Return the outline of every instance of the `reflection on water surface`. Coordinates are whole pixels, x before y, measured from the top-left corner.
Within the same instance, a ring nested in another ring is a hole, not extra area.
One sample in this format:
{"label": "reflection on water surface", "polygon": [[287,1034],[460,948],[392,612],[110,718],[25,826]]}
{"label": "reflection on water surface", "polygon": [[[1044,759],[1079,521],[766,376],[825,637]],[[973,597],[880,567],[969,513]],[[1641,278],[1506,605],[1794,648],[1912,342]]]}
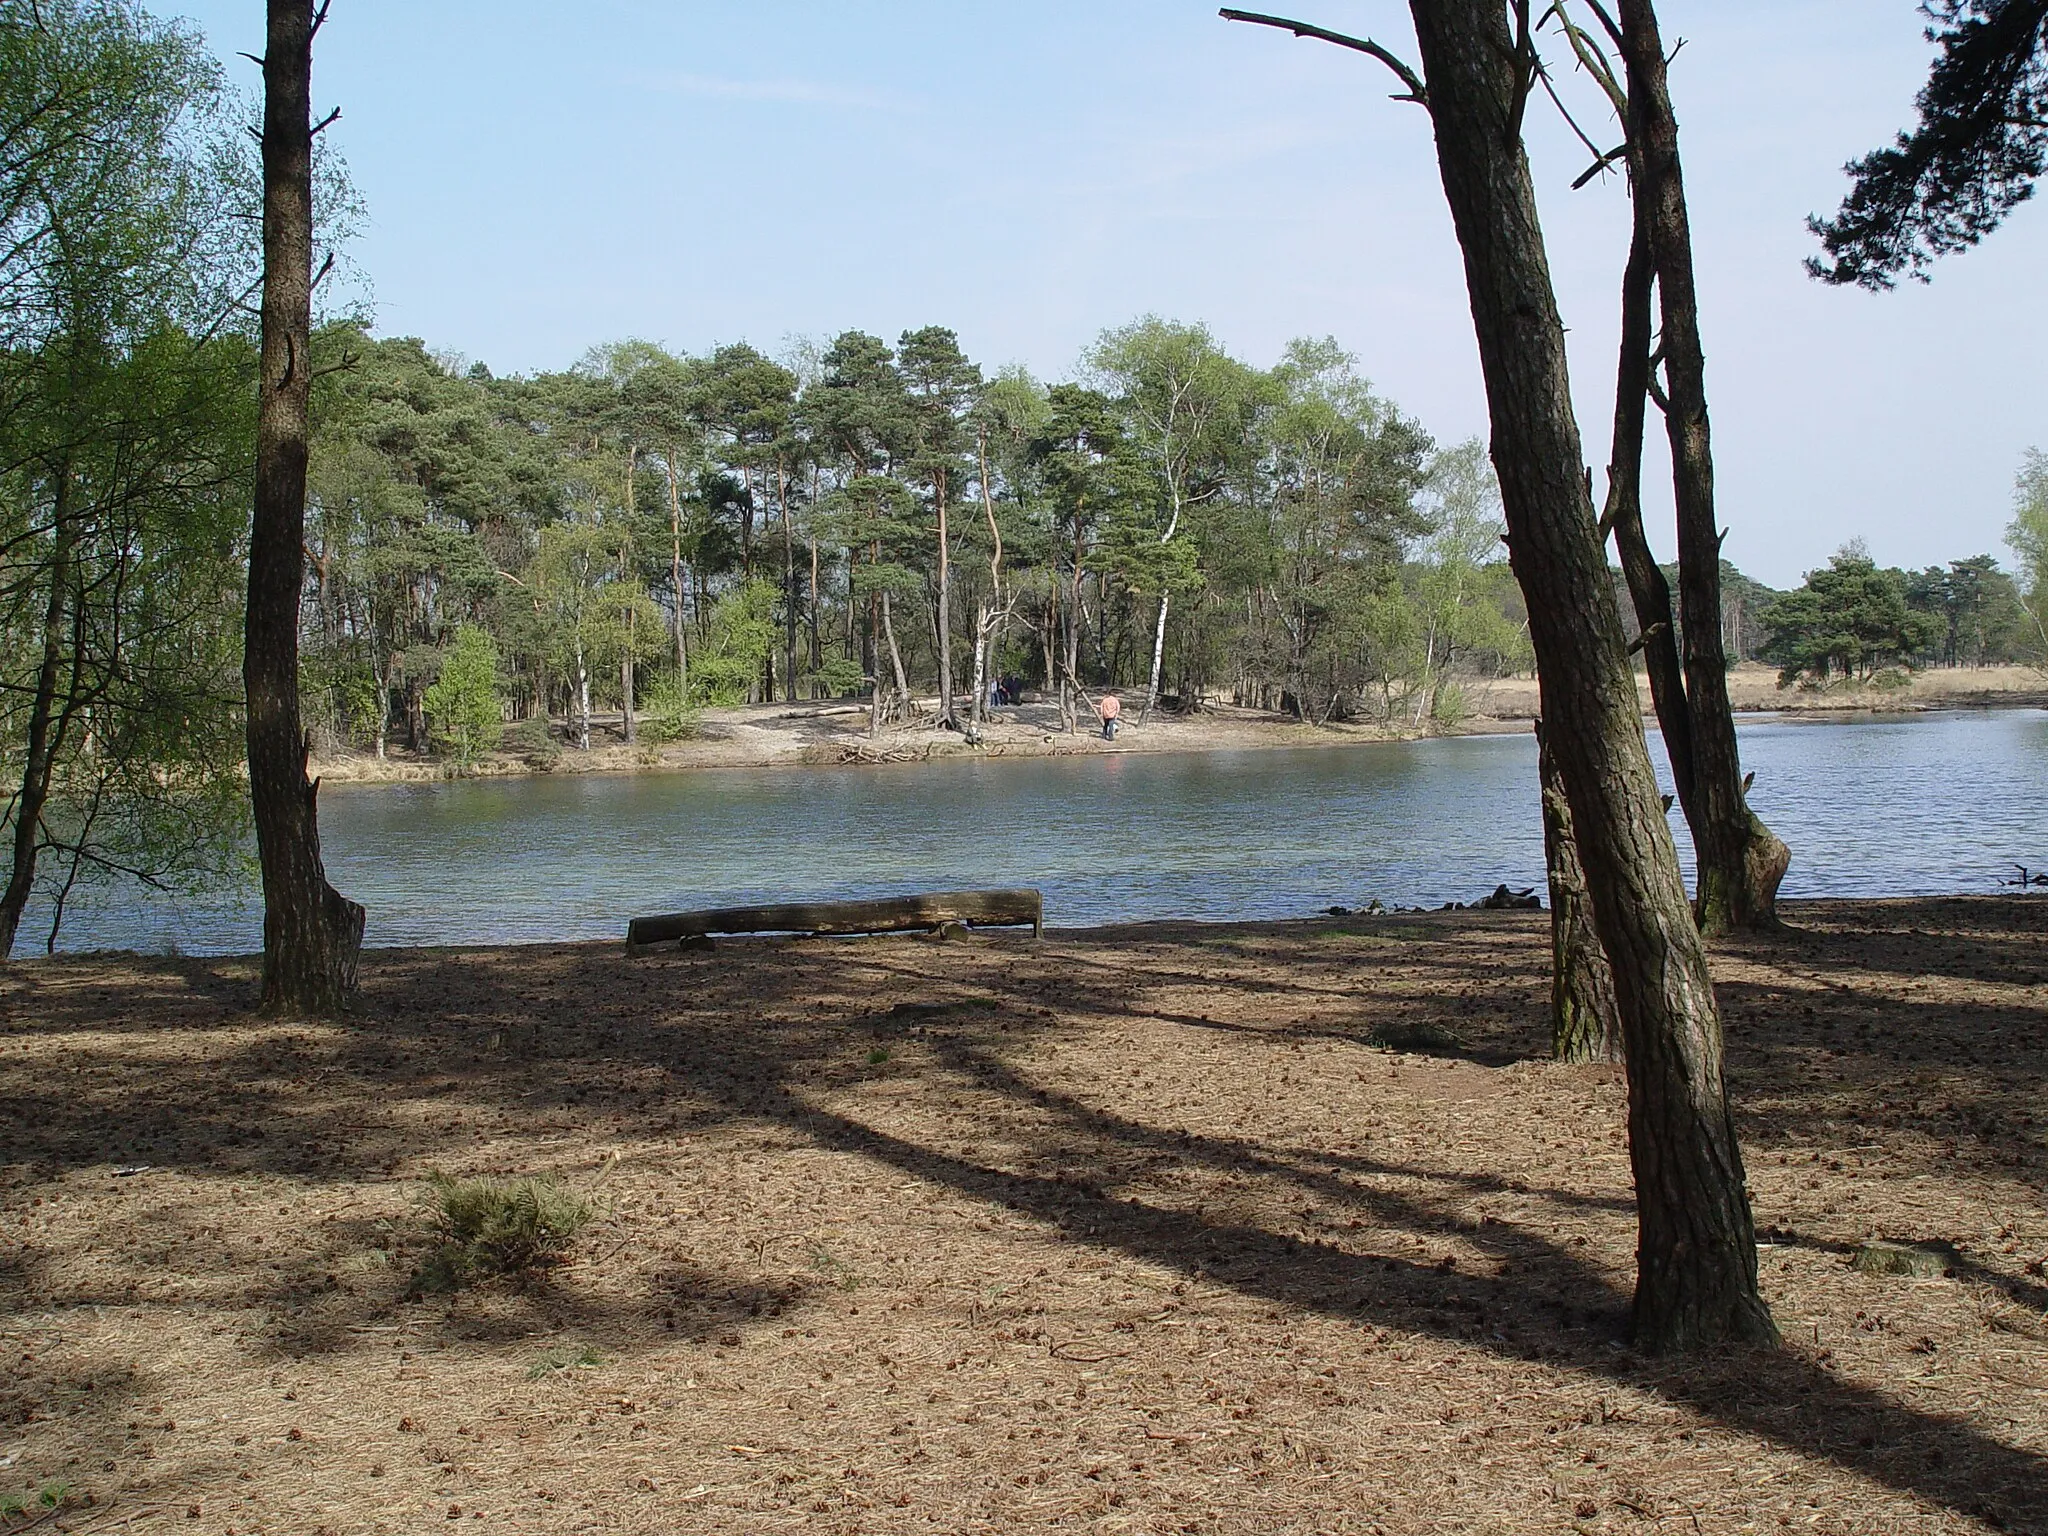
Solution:
{"label": "reflection on water surface", "polygon": [[[446,944],[621,936],[629,915],[687,907],[966,886],[1039,885],[1055,926],[1160,918],[1230,919],[1299,916],[1333,904],[1430,904],[1477,898],[1498,883],[1541,886],[1543,870],[1533,739],[1515,735],[1336,748],[951,762],[873,769],[739,769],[628,777],[579,776],[331,789],[322,793],[322,835],[335,884],[368,907],[371,945]],[[1758,774],[1752,802],[1794,850],[1788,897],[1990,892],[2016,861],[2048,866],[2048,711],[2003,711],[1841,722],[1745,721],[1744,763]],[[260,945],[260,911],[248,901],[149,901],[122,892],[118,901],[73,909],[63,946],[237,952]]]}

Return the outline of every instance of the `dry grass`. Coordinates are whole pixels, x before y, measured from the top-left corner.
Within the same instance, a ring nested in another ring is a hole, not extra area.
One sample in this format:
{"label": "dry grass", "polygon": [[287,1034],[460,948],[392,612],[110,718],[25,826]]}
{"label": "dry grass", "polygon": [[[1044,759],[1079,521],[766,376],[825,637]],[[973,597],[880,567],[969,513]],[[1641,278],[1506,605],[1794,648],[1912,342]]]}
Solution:
{"label": "dry grass", "polygon": [[[15,969],[0,987],[0,1490],[60,1479],[96,1501],[43,1530],[393,1534],[484,1526],[519,1532],[1778,1532],[2048,1531],[2048,1216],[2042,1198],[2048,901],[1817,904],[1796,936],[1724,947],[1717,958],[1771,1299],[1787,1346],[1674,1365],[1622,1347],[1634,1239],[1618,1077],[1545,1063],[1542,918],[1480,913],[1247,927],[1167,926],[961,943],[777,941],[631,959],[605,946],[378,953],[367,963],[362,1015],[339,1028],[254,1022],[247,962],[70,959]],[[605,1212],[559,1269],[411,1301],[406,1282],[432,1242],[415,1201],[430,1170],[601,1181]],[[1855,1273],[1851,1247],[1870,1235],[1955,1245],[1954,1277],[1919,1281]],[[1401,1055],[1365,1043],[1426,1025],[1462,1041],[1453,1057]]]}

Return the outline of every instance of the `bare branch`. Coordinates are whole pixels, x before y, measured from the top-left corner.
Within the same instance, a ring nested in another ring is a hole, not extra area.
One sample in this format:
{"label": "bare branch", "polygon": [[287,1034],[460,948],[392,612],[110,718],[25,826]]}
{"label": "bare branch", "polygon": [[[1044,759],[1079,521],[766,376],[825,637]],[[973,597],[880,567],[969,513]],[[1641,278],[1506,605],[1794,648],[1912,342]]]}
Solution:
{"label": "bare branch", "polygon": [[337,106],[312,126],[310,130],[311,135],[316,136],[322,132],[342,115],[341,109]]}
{"label": "bare branch", "polygon": [[1613,163],[1626,157],[1628,145],[1624,143],[1604,153],[1584,172],[1570,184],[1573,190],[1580,189],[1606,170]]}
{"label": "bare branch", "polygon": [[1604,167],[1606,157],[1599,147],[1582,129],[1558,93],[1547,72],[1539,67],[1537,74],[1546,92],[1575,136],[1596,158],[1593,170],[1573,185],[1575,189]]}
{"label": "bare branch", "polygon": [[1622,28],[1600,0],[1586,0],[1588,6],[1600,21],[1614,47],[1619,51],[1624,45]]}
{"label": "bare branch", "polygon": [[1381,62],[1393,72],[1407,88],[1406,93],[1396,95],[1390,99],[1428,106],[1427,90],[1420,76],[1409,66],[1385,48],[1369,39],[1362,39],[1339,33],[1317,26],[1276,16],[1225,8],[1218,12],[1223,19],[1271,27],[1292,32],[1298,38],[1311,38],[1365,53]]}
{"label": "bare branch", "polygon": [[322,0],[313,16],[309,36],[309,41],[318,35],[328,16],[331,0]]}

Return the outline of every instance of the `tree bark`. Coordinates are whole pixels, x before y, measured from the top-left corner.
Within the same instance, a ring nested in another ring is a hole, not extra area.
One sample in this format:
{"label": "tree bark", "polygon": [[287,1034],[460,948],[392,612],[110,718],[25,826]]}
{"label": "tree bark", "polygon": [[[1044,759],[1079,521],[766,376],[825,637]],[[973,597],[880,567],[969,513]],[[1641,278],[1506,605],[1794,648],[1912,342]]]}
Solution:
{"label": "tree bark", "polygon": [[857,934],[927,929],[953,923],[981,926],[1033,926],[1036,937],[1043,937],[1043,901],[1038,889],[1019,888],[941,892],[872,900],[785,904],[664,914],[631,919],[626,942],[635,948],[660,942],[713,935],[779,932]]}
{"label": "tree bark", "polygon": [[942,468],[933,477],[937,516],[937,636],[939,656],[940,714],[939,725],[950,728],[957,724],[955,713],[951,646],[951,604],[950,543],[948,521],[948,476]]}
{"label": "tree bark", "polygon": [[1681,667],[1670,589],[1648,543],[1642,515],[1641,484],[1645,426],[1651,374],[1652,311],[1655,277],[1646,200],[1637,194],[1633,202],[1633,235],[1622,287],[1621,337],[1604,523],[1611,527],[1639,628],[1653,700],[1679,801],[1691,825],[1695,814],[1690,710]]}
{"label": "tree bark", "polygon": [[47,803],[56,755],[57,698],[63,667],[67,602],[75,531],[70,510],[71,468],[68,462],[59,464],[53,474],[52,550],[48,566],[49,592],[45,607],[43,649],[29,718],[21,785],[15,802],[11,865],[4,893],[0,893],[0,961],[9,960],[33,885],[41,844],[43,811]]}
{"label": "tree bark", "polygon": [[892,667],[898,696],[907,712],[910,708],[911,696],[903,663],[893,627],[893,618],[889,591],[883,591],[880,609],[882,630]]}
{"label": "tree bark", "polygon": [[1672,454],[1677,520],[1684,672],[1691,719],[1691,755],[1696,814],[1691,814],[1698,868],[1696,916],[1703,931],[1777,927],[1775,897],[1790,859],[1789,851],[1746,805],[1736,734],[1728,697],[1721,607],[1720,548],[1696,284],[1675,117],[1669,93],[1666,58],[1652,0],[1622,0],[1619,7],[1630,110],[1629,136],[1637,199],[1646,206],[1662,321],[1662,349],[1668,386],[1667,429]]}
{"label": "tree bark", "polygon": [[788,501],[786,466],[779,457],[777,463],[777,497],[784,549],[785,660],[784,695],[788,701],[796,701],[798,610],[793,533]]}
{"label": "tree bark", "polygon": [[262,1012],[287,1016],[334,1014],[354,988],[365,918],[363,907],[342,897],[325,879],[317,823],[317,783],[306,779],[308,744],[300,723],[298,653],[307,467],[312,240],[310,72],[314,22],[311,0],[268,0],[262,157],[264,185],[264,258],[256,476],[246,612],[244,673],[250,783],[265,903]]}
{"label": "tree bark", "polygon": [[1534,61],[1518,48],[1498,0],[1411,0],[1443,183],[1460,244],[1488,399],[1494,460],[1502,490],[1513,569],[1526,598],[1548,733],[1565,788],[1599,934],[1613,974],[1628,1067],[1630,1144],[1639,1208],[1638,1274],[1632,1326],[1639,1347],[1655,1351],[1776,1337],[1757,1287],[1754,1229],[1723,1073],[1721,1029],[1703,947],[1691,915],[1642,728],[1634,680],[1584,471],[1581,442],[1571,408],[1565,343],[1520,132],[1521,112],[1534,83]]}
{"label": "tree bark", "polygon": [[675,470],[676,452],[672,447],[665,456],[666,476],[671,515],[672,559],[671,573],[675,607],[673,636],[678,672],[678,690],[681,697],[687,700],[688,668],[687,627],[685,615],[686,582],[681,540],[681,516],[678,477]]}
{"label": "tree bark", "polygon": [[1159,694],[1164,642],[1170,604],[1170,593],[1162,590],[1155,626],[1146,700],[1140,719],[1148,716],[1157,703]]}
{"label": "tree bark", "polygon": [[1534,725],[1539,744],[1539,771],[1547,873],[1552,920],[1552,1014],[1553,1054],[1559,1061],[1613,1063],[1623,1060],[1622,1039],[1611,971],[1593,922],[1591,904],[1572,826],[1569,804],[1553,752],[1544,740],[1541,720]]}

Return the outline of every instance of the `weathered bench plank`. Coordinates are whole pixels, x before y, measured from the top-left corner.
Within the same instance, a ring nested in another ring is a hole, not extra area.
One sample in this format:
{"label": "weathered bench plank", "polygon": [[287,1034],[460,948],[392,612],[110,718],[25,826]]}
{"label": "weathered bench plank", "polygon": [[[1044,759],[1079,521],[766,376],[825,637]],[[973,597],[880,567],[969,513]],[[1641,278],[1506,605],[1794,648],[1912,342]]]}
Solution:
{"label": "weathered bench plank", "polygon": [[627,941],[632,947],[717,934],[769,933],[859,934],[932,929],[951,923],[979,926],[1033,926],[1035,936],[1043,937],[1043,905],[1040,891],[1033,889],[940,892],[864,901],[783,904],[666,914],[636,918],[629,922]]}

